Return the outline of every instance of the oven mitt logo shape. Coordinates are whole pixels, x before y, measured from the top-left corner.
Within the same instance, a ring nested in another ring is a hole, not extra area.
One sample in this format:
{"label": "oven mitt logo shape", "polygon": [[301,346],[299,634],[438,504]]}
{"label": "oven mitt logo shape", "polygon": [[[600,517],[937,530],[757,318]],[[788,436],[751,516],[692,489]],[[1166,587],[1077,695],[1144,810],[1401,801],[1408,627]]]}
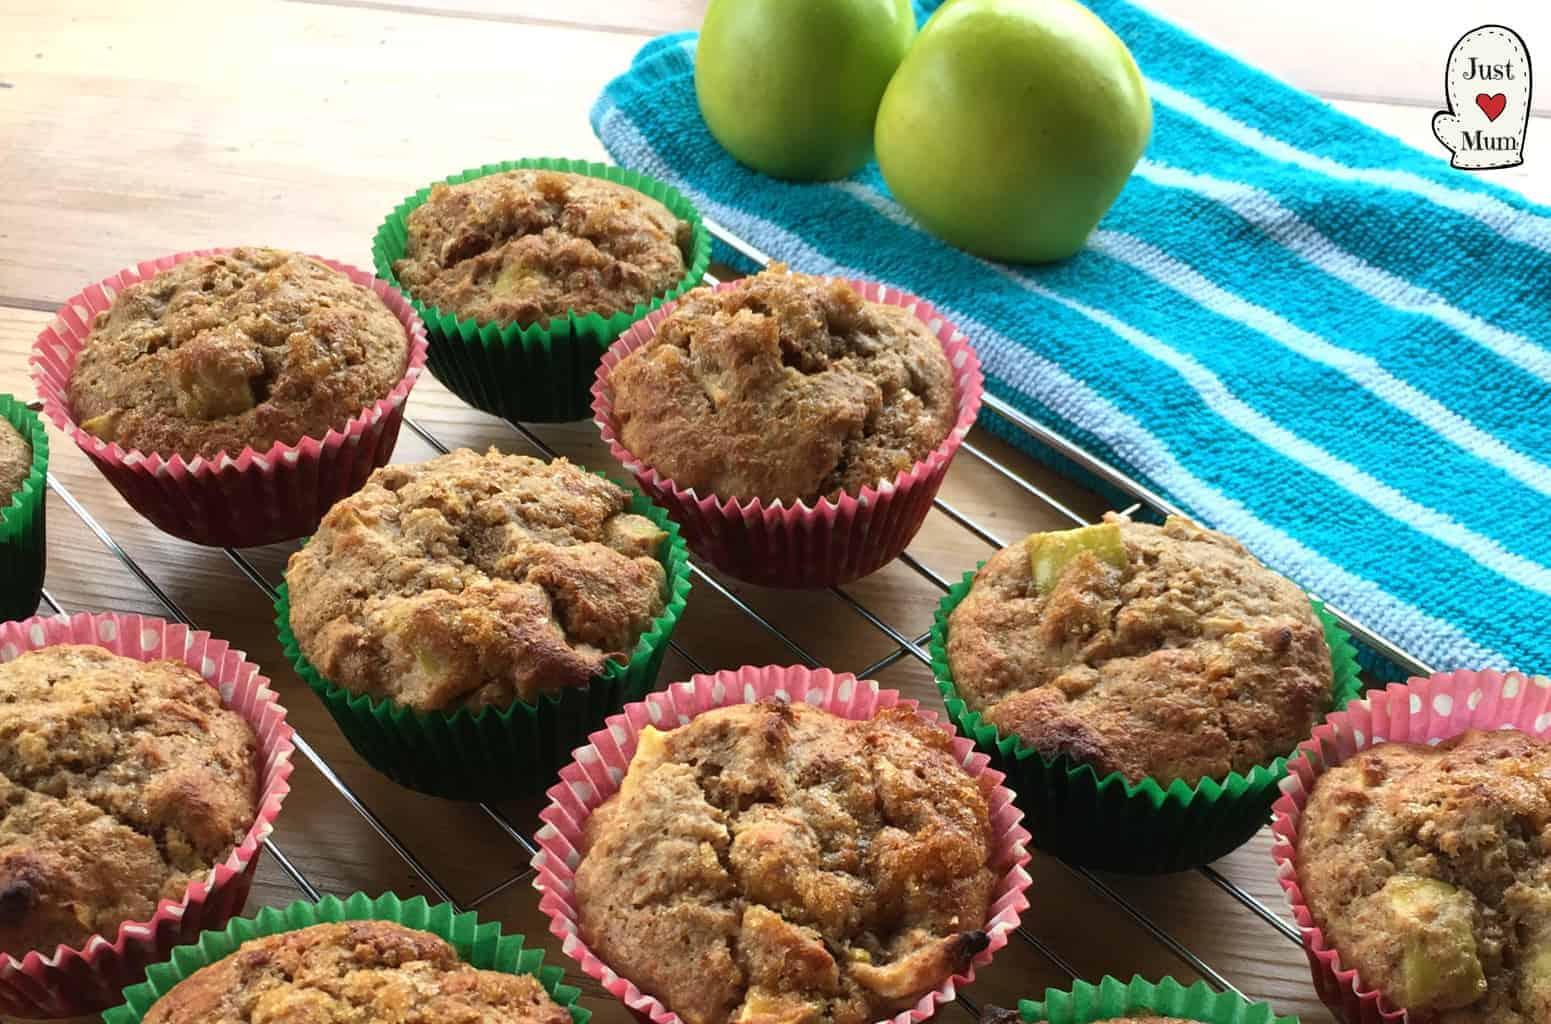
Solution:
{"label": "oven mitt logo shape", "polygon": [[1465,34],[1451,50],[1444,76],[1449,110],[1435,113],[1432,125],[1435,136],[1452,154],[1452,167],[1479,171],[1521,165],[1531,97],[1531,71],[1529,55],[1522,39],[1512,29],[1488,24]]}

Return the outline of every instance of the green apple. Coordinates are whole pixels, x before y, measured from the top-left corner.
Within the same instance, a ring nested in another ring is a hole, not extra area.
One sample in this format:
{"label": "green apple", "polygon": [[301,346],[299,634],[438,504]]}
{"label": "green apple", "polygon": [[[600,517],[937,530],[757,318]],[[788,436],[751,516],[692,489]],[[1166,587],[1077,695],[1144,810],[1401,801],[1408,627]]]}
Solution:
{"label": "green apple", "polygon": [[871,155],[875,117],[886,86],[906,52],[916,28],[910,0],[711,0],[700,32],[695,65],[695,84],[700,110],[713,136],[740,162],[774,177],[803,180],[825,180],[843,177],[862,167]]}
{"label": "green apple", "polygon": [[887,88],[877,119],[875,140],[880,169],[894,197],[932,233],[975,254],[1012,263],[1060,260],[1076,252],[1120,191],[1143,152],[1151,132],[1151,109],[1140,71],[1126,46],[1103,22],[1075,0],[948,0],[927,22]]}

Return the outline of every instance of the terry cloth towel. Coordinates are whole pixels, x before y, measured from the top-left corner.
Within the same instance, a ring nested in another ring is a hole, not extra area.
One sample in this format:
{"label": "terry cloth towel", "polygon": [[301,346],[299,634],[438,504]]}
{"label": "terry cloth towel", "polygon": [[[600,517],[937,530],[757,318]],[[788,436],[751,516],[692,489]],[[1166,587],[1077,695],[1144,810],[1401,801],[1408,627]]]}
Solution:
{"label": "terry cloth towel", "polygon": [[[1433,667],[1551,669],[1551,210],[1394,140],[1235,60],[1123,0],[1092,0],[1091,6],[1131,48],[1147,80],[1155,117],[1151,143],[1132,179],[1080,254],[1059,266],[1011,267],[981,261],[930,238],[892,199],[874,163],[839,183],[790,185],[748,171],[719,148],[699,117],[693,83],[693,34],[654,39],[604,92],[591,112],[594,130],[618,163],[670,181],[728,230],[801,271],[880,279],[939,305],[978,348],[992,393],[1165,494],[1198,520],[1238,537],[1264,561]],[[937,3],[917,1],[921,24]],[[980,423],[995,430],[1002,419],[987,412]]]}

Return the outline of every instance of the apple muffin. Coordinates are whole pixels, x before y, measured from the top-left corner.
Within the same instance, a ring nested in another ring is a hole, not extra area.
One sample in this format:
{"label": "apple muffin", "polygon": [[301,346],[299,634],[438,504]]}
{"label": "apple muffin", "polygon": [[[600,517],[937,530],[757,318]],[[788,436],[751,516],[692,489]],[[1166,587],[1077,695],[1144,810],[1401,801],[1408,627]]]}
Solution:
{"label": "apple muffin", "polygon": [[33,452],[31,445],[9,421],[0,416],[0,516],[9,505],[15,495],[31,474]]}
{"label": "apple muffin", "polygon": [[408,214],[404,255],[393,263],[393,272],[411,296],[427,306],[481,323],[527,326],[573,312],[607,316],[636,309],[675,287],[687,272],[692,227],[658,201],[628,186],[582,174],[528,169],[486,175],[456,184],[436,184],[425,202]]}
{"label": "apple muffin", "polygon": [[1516,731],[1471,731],[1434,746],[1397,743],[1376,745],[1317,777],[1296,838],[1299,882],[1309,910],[1345,968],[1356,968],[1364,988],[1377,988],[1419,1024],[1543,1024],[1551,1019],[1551,745]]}
{"label": "apple muffin", "polygon": [[247,941],[229,955],[192,973],[153,1004],[143,1018],[144,1024],[249,1024],[253,1022],[293,1022],[311,1024],[482,1024],[572,1024],[568,1011],[553,1000],[534,976],[478,969],[460,960],[453,946],[438,936],[388,921],[365,920],[322,924]]}
{"label": "apple muffin", "polygon": [[1287,754],[1307,735],[1332,702],[1333,667],[1321,624],[1300,588],[1265,567],[1235,540],[1175,516],[1159,527],[1109,513],[1099,525],[1032,536],[997,553],[976,573],[971,588],[949,616],[946,648],[954,685],[965,703],[1004,734],[1014,734],[1041,755],[1091,765],[1101,778],[1118,771],[1131,781],[1220,779]]}
{"label": "apple muffin", "polygon": [[950,737],[906,708],[886,709],[870,720],[850,721],[808,705],[771,701],[711,710],[668,732],[646,728],[618,792],[589,816],[576,886],[581,937],[611,969],[656,997],[688,1023],[864,1024],[891,1016],[965,969],[990,940],[983,930],[998,877],[988,802],[953,754]]}
{"label": "apple muffin", "polygon": [[266,248],[237,248],[225,253],[188,259],[118,293],[109,309],[98,314],[73,369],[68,389],[73,418],[86,433],[139,452],[210,458],[224,452],[235,458],[245,447],[266,453],[275,443],[290,444],[340,428],[391,391],[404,375],[410,341],[403,325],[377,295],[317,260],[295,253]]}
{"label": "apple muffin", "polygon": [[723,497],[810,502],[889,481],[926,457],[946,438],[958,418],[953,375],[939,339],[910,310],[868,300],[843,281],[792,273],[779,264],[728,289],[697,288],[684,296],[649,341],[619,361],[608,377],[620,442],[633,455],[682,488]]}
{"label": "apple muffin", "polygon": [[420,710],[505,707],[548,691],[585,684],[611,660],[625,661],[639,637],[665,609],[666,575],[657,553],[667,536],[653,521],[627,511],[630,492],[561,458],[551,463],[492,450],[484,455],[463,448],[421,464],[388,466],[376,471],[362,490],[334,505],[309,543],[291,557],[286,574],[293,632],[304,655],[330,681],[353,692],[374,695]]}
{"label": "apple muffin", "polygon": [[175,661],[140,662],[94,646],[60,645],[29,652],[0,666],[0,951],[19,957],[31,949],[51,954],[58,943],[78,947],[91,935],[114,936],[122,922],[148,920],[162,899],[181,900],[190,882],[205,878],[243,838],[257,814],[258,740],[240,714],[222,707],[218,692],[190,667]]}

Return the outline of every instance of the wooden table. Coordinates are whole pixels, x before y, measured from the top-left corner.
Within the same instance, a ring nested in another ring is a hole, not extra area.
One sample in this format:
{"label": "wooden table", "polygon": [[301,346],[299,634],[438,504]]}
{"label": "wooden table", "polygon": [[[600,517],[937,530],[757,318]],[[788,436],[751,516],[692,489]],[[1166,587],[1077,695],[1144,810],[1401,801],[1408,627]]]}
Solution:
{"label": "wooden table", "polygon": [[[600,88],[651,34],[696,25],[705,0],[334,0],[171,0],[158,4],[6,0],[0,19],[0,390],[31,396],[25,361],[34,337],[67,295],[126,264],[177,249],[254,242],[319,252],[367,266],[370,233],[394,203],[420,184],[487,160],[529,155],[603,156],[585,116]],[[456,900],[547,946],[553,961],[571,966],[548,935],[525,872],[529,855],[508,831],[534,828],[534,804],[481,808],[416,796],[365,768],[279,654],[266,597],[225,552],[194,547],[161,535],[126,507],[65,437],[54,435],[53,471],[61,487],[49,495],[50,593],[66,611],[112,609],[167,615],[164,604],[67,504],[67,491],[192,621],[243,648],[273,677],[300,732]],[[969,991],[976,1004],[1006,1004],[1070,982],[1063,963],[1090,980],[1105,974],[1197,978],[1205,966],[1247,993],[1312,1022],[1331,1020],[1313,997],[1299,948],[1206,875],[1191,872],[1164,881],[1082,875],[1039,855],[1027,926],[1046,951],[1014,941]],[[1435,15],[1391,26],[1376,2],[1311,5],[1393,39],[1377,67],[1364,72],[1350,35],[1329,32],[1319,10],[1250,15],[1231,0],[1153,0],[1187,26],[1304,86],[1342,97],[1337,104],[1423,148],[1436,150],[1427,127],[1446,51],[1466,25]],[[758,614],[823,664],[854,671],[896,651],[898,645],[835,593],[785,594],[717,578],[698,584],[676,637],[697,660],[713,667],[795,660],[794,650],[748,615]],[[320,891],[428,893],[430,888],[312,765],[300,764],[275,840]],[[1060,514],[976,458],[958,458],[943,497],[1000,539],[1067,524]],[[507,424],[471,411],[427,376],[414,391],[409,414],[441,443],[533,451],[530,441]],[[907,637],[926,630],[940,591],[920,574],[897,564],[845,590]],[[935,512],[910,551],[930,569],[955,578],[992,548]],[[1279,914],[1282,903],[1263,835],[1216,869]],[[1104,504],[985,436],[972,441],[1086,517]],[[537,438],[579,462],[616,471],[589,424],[533,428]],[[927,670],[907,655],[875,674],[882,683],[937,705]],[[271,857],[263,860],[249,908],[295,900],[302,891]],[[1532,162],[1500,179],[1551,200],[1550,161]],[[1547,17],[1529,4],[1501,17],[1531,40],[1551,38]],[[629,1015],[573,970],[600,1024],[623,1024]],[[290,544],[243,553],[266,581],[278,581]],[[395,458],[415,462],[434,453],[424,438],[406,429]],[[682,678],[689,666],[671,655],[665,673]],[[943,1020],[968,1020],[963,1008],[946,1007]]]}

